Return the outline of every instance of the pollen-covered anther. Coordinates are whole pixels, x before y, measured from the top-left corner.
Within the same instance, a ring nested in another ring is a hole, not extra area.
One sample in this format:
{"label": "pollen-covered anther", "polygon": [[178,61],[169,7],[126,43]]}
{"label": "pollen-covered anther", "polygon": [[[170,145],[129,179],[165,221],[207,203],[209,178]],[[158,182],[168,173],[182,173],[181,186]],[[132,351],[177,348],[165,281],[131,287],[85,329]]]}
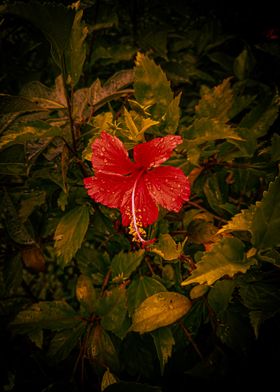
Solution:
{"label": "pollen-covered anther", "polygon": [[138,218],[136,222],[136,226],[135,228],[135,223],[133,219],[132,219],[130,224],[129,227],[129,234],[132,235],[132,241],[137,242],[142,242],[143,240],[146,236],[146,231],[143,229],[141,221],[140,222]]}

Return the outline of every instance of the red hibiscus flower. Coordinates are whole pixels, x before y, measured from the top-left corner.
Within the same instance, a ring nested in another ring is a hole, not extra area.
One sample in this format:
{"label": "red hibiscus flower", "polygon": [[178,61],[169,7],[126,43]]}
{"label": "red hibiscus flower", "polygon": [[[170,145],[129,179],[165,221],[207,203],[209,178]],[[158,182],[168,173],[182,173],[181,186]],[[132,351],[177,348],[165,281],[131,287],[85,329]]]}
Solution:
{"label": "red hibiscus flower", "polygon": [[122,215],[122,224],[129,227],[135,241],[139,241],[145,245],[150,242],[144,239],[145,233],[143,228],[155,222],[158,217],[158,204],[170,211],[179,212],[184,202],[190,199],[190,184],[188,179],[180,168],[169,166],[159,166],[170,157],[175,147],[183,142],[181,137],[172,135],[152,140],[135,146],[133,150],[133,161],[129,158],[128,153],[123,144],[118,138],[103,131],[100,138],[96,139],[92,145],[92,165],[95,176],[84,179],[84,184],[89,196],[97,202],[112,208],[118,208]]}

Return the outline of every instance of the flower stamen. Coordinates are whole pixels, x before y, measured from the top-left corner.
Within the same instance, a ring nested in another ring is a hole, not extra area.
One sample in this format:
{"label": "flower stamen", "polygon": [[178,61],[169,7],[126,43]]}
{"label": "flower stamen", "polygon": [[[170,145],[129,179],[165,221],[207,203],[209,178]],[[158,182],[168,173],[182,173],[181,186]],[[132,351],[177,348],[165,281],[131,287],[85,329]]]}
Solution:
{"label": "flower stamen", "polygon": [[136,234],[140,242],[144,243],[147,241],[140,235],[145,233],[144,229],[141,226],[141,222],[137,222],[136,212],[135,205],[135,195],[137,184],[139,180],[143,173],[143,170],[142,170],[137,177],[134,183],[132,193],[132,213],[133,227]]}

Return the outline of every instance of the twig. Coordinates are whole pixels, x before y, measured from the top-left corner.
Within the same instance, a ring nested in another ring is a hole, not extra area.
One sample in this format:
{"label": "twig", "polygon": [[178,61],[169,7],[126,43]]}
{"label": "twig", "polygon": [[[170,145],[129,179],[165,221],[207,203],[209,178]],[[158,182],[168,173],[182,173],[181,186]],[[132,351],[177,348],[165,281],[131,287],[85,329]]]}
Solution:
{"label": "twig", "polygon": [[208,211],[207,209],[196,203],[191,201],[187,201],[186,203],[197,208],[210,214],[216,219],[222,222],[227,223],[228,223],[228,221],[222,218],[217,215],[213,214],[213,213]]}
{"label": "twig", "polygon": [[181,319],[179,322],[179,324],[183,331],[186,336],[192,345],[194,349],[198,355],[199,357],[202,361],[204,360],[203,356],[194,340],[193,339],[190,332],[188,330],[184,325]]}
{"label": "twig", "polygon": [[105,289],[109,282],[112,272],[112,271],[113,270],[109,269],[105,277],[104,278],[101,289],[101,296],[103,296]]}

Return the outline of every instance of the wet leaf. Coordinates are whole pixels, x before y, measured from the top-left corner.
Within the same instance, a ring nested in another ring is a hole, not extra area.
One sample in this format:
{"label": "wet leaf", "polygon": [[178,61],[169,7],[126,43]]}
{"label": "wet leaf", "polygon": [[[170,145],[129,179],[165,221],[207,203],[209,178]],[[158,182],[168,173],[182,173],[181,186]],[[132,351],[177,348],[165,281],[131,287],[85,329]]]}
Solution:
{"label": "wet leaf", "polygon": [[128,293],[128,310],[131,317],[134,311],[140,304],[146,298],[154,294],[161,292],[166,291],[166,289],[164,285],[154,278],[147,276],[140,276],[139,278],[135,278],[129,286],[127,291]]}
{"label": "wet leaf", "polygon": [[154,331],[158,328],[170,325],[177,321],[189,311],[191,307],[191,301],[186,297],[176,292],[162,292],[153,295],[145,299],[135,311],[132,317],[132,322],[131,331],[142,333]]}

